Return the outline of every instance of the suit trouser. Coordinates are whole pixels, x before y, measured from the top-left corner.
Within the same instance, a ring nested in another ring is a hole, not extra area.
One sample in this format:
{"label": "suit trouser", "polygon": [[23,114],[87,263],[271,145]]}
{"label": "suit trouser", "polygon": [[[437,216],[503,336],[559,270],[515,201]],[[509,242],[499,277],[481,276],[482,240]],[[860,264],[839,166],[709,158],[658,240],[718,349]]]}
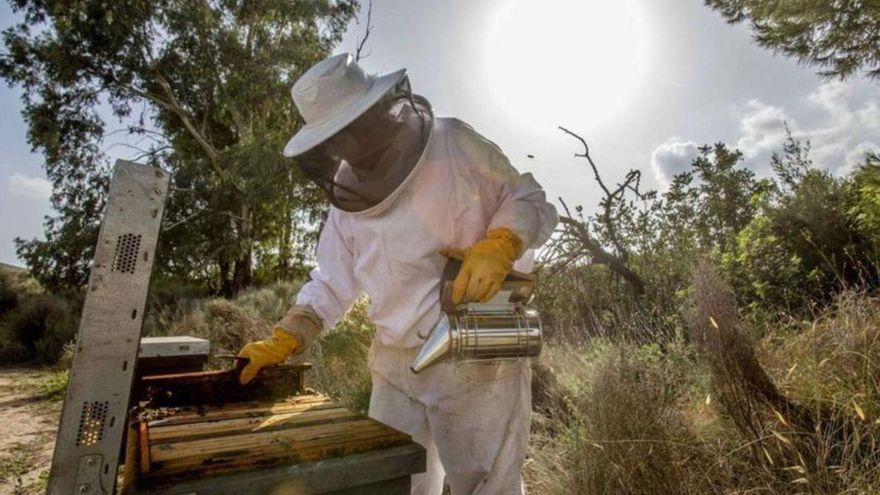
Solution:
{"label": "suit trouser", "polygon": [[373,384],[369,413],[371,417],[408,434],[427,450],[427,472],[413,476],[413,495],[441,495],[444,477],[455,495],[470,495],[523,494],[522,470],[530,425],[530,405],[531,368],[526,360],[497,363],[455,363],[447,361],[435,365],[415,375],[408,368],[419,349],[389,348],[375,341],[369,353]]}

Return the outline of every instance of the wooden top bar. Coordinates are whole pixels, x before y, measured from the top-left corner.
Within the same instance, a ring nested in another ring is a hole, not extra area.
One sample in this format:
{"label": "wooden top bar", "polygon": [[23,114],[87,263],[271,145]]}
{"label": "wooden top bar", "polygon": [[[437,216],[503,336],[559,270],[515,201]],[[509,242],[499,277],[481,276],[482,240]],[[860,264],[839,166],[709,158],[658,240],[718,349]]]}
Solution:
{"label": "wooden top bar", "polygon": [[323,395],[311,394],[270,402],[240,403],[209,407],[202,406],[144,410],[141,416],[139,427],[131,431],[138,431],[139,473],[138,485],[142,487],[166,485],[220,475],[227,475],[371,452],[413,444],[411,437],[372,419],[350,412]]}

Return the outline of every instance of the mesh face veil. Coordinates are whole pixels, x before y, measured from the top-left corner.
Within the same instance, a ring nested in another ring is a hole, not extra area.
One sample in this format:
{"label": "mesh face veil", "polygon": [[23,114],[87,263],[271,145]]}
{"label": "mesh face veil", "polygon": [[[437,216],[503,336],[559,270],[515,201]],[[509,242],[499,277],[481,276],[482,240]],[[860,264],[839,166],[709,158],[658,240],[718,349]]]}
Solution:
{"label": "mesh face veil", "polygon": [[417,164],[426,145],[433,121],[433,115],[429,102],[421,96],[412,94],[408,79],[404,78],[401,82],[370,109],[353,122],[320,145],[296,158],[296,162],[305,175],[323,190],[332,204],[345,211],[354,212],[365,211],[377,205],[397,191],[407,179]]}

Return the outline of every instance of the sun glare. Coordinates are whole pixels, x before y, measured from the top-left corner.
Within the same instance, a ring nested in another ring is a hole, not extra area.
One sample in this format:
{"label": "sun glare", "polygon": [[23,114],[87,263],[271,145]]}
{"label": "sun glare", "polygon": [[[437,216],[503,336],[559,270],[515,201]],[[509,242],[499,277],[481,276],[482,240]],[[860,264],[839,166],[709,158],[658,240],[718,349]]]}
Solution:
{"label": "sun glare", "polygon": [[589,128],[603,125],[614,119],[631,99],[643,78],[645,51],[640,23],[629,0],[542,0],[510,0],[498,8],[487,32],[484,63],[485,77],[496,104],[511,117],[529,127],[544,128],[567,123]]}

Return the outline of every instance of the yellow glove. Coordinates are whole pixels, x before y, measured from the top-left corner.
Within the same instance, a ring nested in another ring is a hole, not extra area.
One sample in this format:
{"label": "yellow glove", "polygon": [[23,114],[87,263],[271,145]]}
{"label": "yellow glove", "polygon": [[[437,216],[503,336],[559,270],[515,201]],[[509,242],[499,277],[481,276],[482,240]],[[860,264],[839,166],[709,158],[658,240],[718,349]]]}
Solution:
{"label": "yellow glove", "polygon": [[485,302],[495,296],[500,289],[503,282],[512,269],[513,263],[519,256],[522,248],[522,241],[514,232],[506,228],[497,228],[489,231],[485,239],[479,241],[466,250],[454,249],[446,249],[440,252],[445,255],[456,253],[462,255],[464,259],[460,270],[452,285],[452,303],[457,304],[474,301]]}
{"label": "yellow glove", "polygon": [[248,383],[256,376],[260,369],[266,366],[282,363],[285,359],[296,351],[299,346],[297,339],[293,335],[276,326],[271,338],[264,340],[250,343],[243,347],[238,357],[248,358],[249,362],[240,373],[239,382],[243,385]]}

